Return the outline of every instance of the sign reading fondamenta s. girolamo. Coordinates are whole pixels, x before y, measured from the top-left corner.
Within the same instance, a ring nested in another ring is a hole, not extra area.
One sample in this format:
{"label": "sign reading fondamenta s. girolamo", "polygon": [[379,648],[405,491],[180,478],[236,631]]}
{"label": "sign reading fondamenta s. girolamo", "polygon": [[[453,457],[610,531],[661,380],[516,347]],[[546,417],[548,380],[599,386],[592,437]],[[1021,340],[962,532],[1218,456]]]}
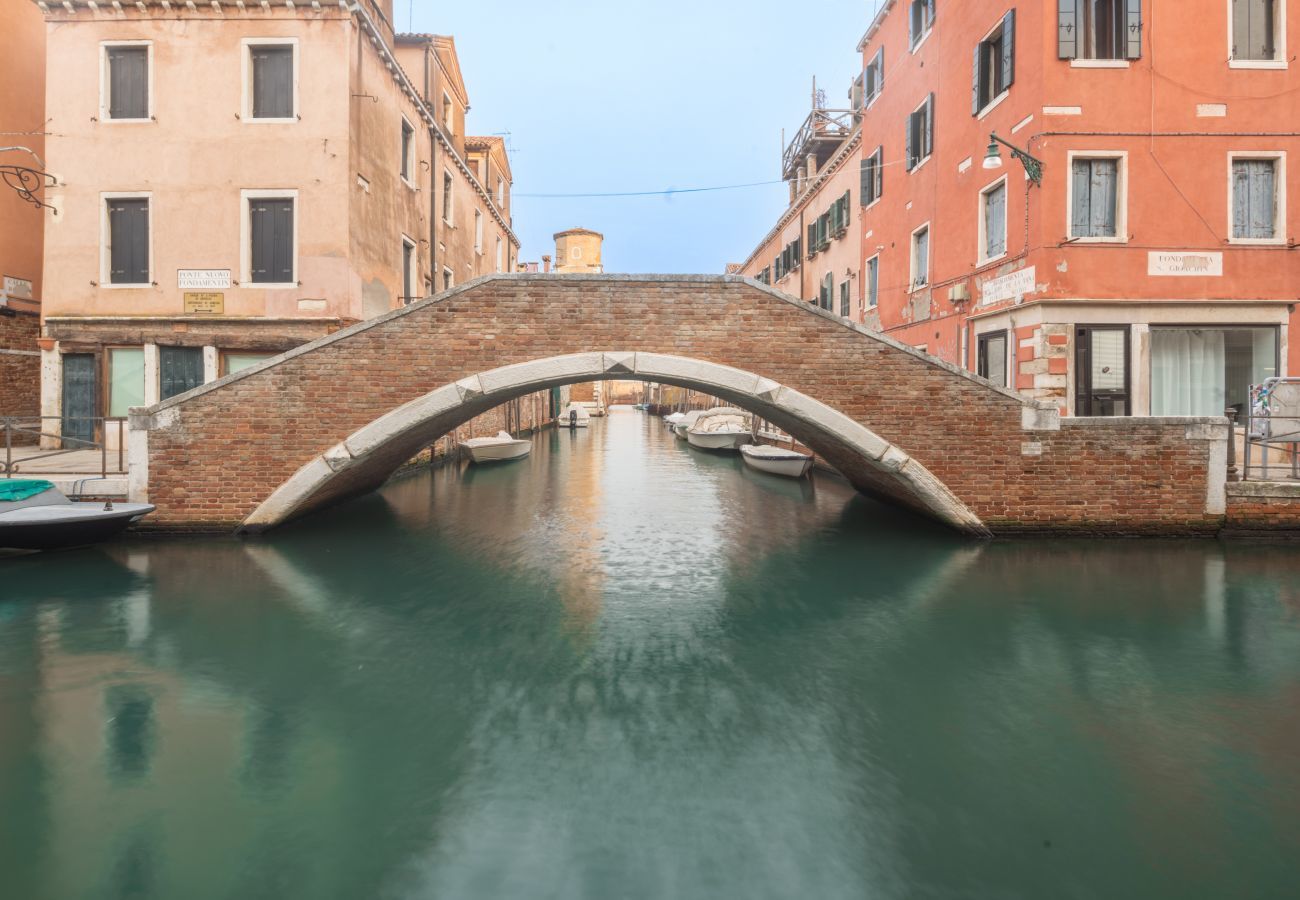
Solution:
{"label": "sign reading fondamenta s. girolamo", "polygon": [[178,282],[178,290],[223,290],[231,288],[231,277],[229,269],[211,269],[209,270],[177,270]]}
{"label": "sign reading fondamenta s. girolamo", "polygon": [[1223,275],[1223,254],[1219,252],[1182,252],[1150,251],[1148,261],[1148,276],[1219,277]]}

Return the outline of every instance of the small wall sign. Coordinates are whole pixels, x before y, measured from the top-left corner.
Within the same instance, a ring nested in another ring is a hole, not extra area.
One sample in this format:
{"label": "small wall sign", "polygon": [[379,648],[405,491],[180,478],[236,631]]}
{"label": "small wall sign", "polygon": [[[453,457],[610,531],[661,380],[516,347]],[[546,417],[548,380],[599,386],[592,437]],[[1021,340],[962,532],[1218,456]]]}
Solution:
{"label": "small wall sign", "polygon": [[3,276],[3,293],[9,297],[19,299],[24,299],[28,300],[32,299],[32,281],[7,275]]}
{"label": "small wall sign", "polygon": [[184,314],[217,315],[224,314],[224,294],[219,292],[184,292],[183,297]]}
{"label": "small wall sign", "polygon": [[211,269],[209,270],[177,270],[178,288],[182,290],[195,290],[199,291],[220,290],[225,290],[231,287],[230,269]]}
{"label": "small wall sign", "polygon": [[1017,300],[1036,292],[1036,267],[1031,266],[1007,275],[985,281],[981,286],[981,304],[988,304],[1006,300]]}
{"label": "small wall sign", "polygon": [[1203,252],[1195,253],[1150,251],[1148,261],[1148,276],[1219,277],[1223,275],[1223,254],[1219,252]]}

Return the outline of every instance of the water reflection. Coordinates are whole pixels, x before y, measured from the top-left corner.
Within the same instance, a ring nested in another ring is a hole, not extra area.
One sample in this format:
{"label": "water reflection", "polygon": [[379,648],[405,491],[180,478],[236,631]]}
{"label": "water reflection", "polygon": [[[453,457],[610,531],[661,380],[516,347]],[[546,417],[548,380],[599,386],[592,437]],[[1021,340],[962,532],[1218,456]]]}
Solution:
{"label": "water reflection", "polygon": [[530,459],[506,467],[428,472],[261,541],[138,543],[5,563],[0,579],[0,864],[7,896],[609,897],[1218,896],[1289,896],[1300,842],[1300,555],[1284,549],[1202,543],[1068,541],[972,544],[855,496],[833,478],[802,487],[742,470],[736,459],[696,454],[649,419],[626,412],[582,432],[541,435]]}

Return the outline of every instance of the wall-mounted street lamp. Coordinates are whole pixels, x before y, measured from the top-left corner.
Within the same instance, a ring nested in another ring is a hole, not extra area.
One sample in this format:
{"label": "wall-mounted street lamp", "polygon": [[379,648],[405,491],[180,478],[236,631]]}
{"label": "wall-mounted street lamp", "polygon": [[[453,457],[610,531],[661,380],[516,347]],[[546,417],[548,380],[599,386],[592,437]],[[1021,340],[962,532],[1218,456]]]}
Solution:
{"label": "wall-mounted street lamp", "polygon": [[1010,150],[1012,157],[1019,160],[1024,167],[1029,178],[1035,186],[1041,187],[1043,166],[1042,161],[996,135],[996,133],[991,133],[987,152],[982,167],[987,170],[993,170],[1000,169],[1003,164],[998,144],[1005,146]]}
{"label": "wall-mounted street lamp", "polygon": [[44,171],[44,163],[34,151],[22,146],[0,147],[0,152],[13,151],[21,151],[31,154],[39,164],[39,168],[35,168],[13,164],[0,164],[0,181],[16,192],[20,198],[40,208],[52,208],[36,195],[42,188],[57,185],[56,178]]}

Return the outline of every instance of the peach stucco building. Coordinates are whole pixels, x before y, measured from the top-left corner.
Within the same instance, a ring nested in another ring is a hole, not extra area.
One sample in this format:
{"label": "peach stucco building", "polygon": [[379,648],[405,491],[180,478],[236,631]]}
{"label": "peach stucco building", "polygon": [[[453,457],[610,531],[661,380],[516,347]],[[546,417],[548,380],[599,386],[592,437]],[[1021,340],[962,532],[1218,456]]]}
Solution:
{"label": "peach stucco building", "polygon": [[[1300,85],[1294,60],[1300,19],[1293,0],[1050,0],[1041,4],[994,0],[885,0],[858,45],[863,67],[853,105],[861,142],[860,181],[852,187],[862,281],[878,288],[850,317],[994,380],[1051,401],[1073,415],[1208,415],[1245,408],[1249,384],[1300,370],[1300,351],[1288,340],[1300,283],[1293,163],[1300,146]],[[1013,145],[989,150],[991,132]],[[1033,158],[1023,165],[1015,149]]]}
{"label": "peach stucco building", "polygon": [[249,4],[227,0],[196,5],[149,0],[119,7],[76,1],[37,4],[45,14],[48,53],[47,110],[49,168],[60,184],[48,193],[58,215],[46,215],[42,410],[63,419],[65,433],[96,416],[122,416],[130,407],[154,403],[359,320],[376,316],[480,274],[511,269],[519,246],[508,219],[509,167],[502,148],[463,137],[468,100],[450,37],[393,34],[390,0],[365,0],[357,4]]}

